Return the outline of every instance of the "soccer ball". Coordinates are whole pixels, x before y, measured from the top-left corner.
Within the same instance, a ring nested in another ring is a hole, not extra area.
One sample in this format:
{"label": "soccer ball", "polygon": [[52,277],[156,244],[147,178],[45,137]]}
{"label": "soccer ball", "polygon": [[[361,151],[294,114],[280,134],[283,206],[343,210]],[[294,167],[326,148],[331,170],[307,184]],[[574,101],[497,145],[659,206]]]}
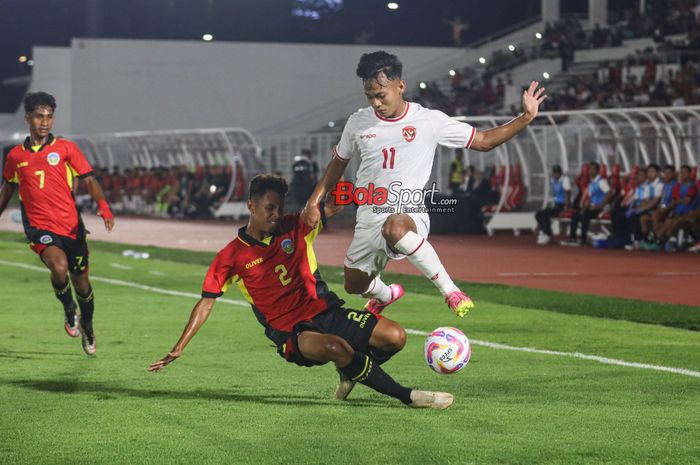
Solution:
{"label": "soccer ball", "polygon": [[425,360],[432,369],[438,373],[443,374],[451,374],[459,371],[466,366],[470,359],[471,353],[471,348],[469,340],[461,330],[453,327],[439,327],[432,332],[427,338],[425,342],[424,349]]}

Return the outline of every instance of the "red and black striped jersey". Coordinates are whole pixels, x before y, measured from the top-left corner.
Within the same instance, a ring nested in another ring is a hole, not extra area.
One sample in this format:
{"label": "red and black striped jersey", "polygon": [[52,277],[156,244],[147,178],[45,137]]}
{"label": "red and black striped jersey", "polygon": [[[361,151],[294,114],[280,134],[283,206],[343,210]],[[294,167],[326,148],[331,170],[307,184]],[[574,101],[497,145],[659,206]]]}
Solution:
{"label": "red and black striped jersey", "polygon": [[280,225],[279,232],[260,242],[246,233],[246,227],[240,228],[238,236],[219,252],[210,266],[203,284],[202,296],[212,298],[220,297],[232,282],[236,284],[251,305],[259,321],[268,329],[267,334],[272,330],[290,332],[297,323],[310,319],[340,301],[336,295],[330,291],[321,279],[312,243],[322,226],[311,230],[301,219],[299,214],[284,215]]}
{"label": "red and black striped jersey", "polygon": [[68,140],[55,138],[50,134],[47,142],[36,151],[31,146],[29,137],[23,144],[12,149],[8,154],[3,173],[4,179],[8,182],[18,184],[20,198],[26,223],[31,227],[49,231],[59,235],[75,238],[78,229],[79,219],[78,213],[72,193],[73,178],[92,174],[92,168],[76,144]]}

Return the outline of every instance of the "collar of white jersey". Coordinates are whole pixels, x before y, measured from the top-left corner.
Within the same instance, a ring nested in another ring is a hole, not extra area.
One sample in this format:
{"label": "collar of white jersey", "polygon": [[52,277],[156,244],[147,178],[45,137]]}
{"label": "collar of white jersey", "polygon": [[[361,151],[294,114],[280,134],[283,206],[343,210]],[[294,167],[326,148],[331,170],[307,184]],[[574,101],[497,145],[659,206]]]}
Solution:
{"label": "collar of white jersey", "polygon": [[410,102],[406,101],[406,105],[403,114],[395,118],[385,118],[380,115],[375,111],[373,111],[374,115],[379,119],[386,122],[397,122],[401,120],[408,114],[410,106]]}

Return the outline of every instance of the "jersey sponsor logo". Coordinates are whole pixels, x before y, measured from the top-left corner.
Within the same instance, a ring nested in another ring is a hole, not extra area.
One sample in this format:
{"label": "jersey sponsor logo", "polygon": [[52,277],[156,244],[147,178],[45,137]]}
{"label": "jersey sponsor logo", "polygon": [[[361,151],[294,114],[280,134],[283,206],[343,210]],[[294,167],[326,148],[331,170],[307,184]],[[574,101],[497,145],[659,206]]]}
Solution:
{"label": "jersey sponsor logo", "polygon": [[407,126],[402,129],[402,134],[405,140],[410,143],[411,142],[415,139],[416,135],[417,132],[415,127],[411,126]]}
{"label": "jersey sponsor logo", "polygon": [[292,254],[294,251],[294,244],[292,240],[288,238],[286,238],[281,242],[281,246],[282,250],[288,254]]}
{"label": "jersey sponsor logo", "polygon": [[49,244],[53,242],[53,238],[49,235],[42,235],[39,240],[41,244]]}
{"label": "jersey sponsor logo", "polygon": [[244,268],[249,269],[262,263],[264,258],[260,257],[246,264]]}
{"label": "jersey sponsor logo", "polygon": [[47,155],[47,159],[48,163],[52,166],[57,166],[60,161],[60,155],[56,152],[52,152]]}
{"label": "jersey sponsor logo", "polygon": [[360,139],[372,139],[377,137],[377,135],[375,134],[371,134],[371,133],[369,134],[362,134],[360,135]]}

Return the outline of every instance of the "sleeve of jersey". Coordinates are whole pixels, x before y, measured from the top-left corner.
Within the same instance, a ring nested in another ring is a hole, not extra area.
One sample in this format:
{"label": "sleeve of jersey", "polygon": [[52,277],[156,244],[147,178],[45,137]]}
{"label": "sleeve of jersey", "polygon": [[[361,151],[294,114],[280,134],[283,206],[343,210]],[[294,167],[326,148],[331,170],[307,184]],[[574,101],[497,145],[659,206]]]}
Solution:
{"label": "sleeve of jersey", "polygon": [[3,177],[7,182],[12,183],[18,183],[18,178],[14,161],[12,161],[12,158],[9,154],[6,159],[5,164],[3,171]]}
{"label": "sleeve of jersey", "polygon": [[295,215],[294,219],[297,227],[301,229],[303,236],[309,240],[313,241],[326,223],[323,204],[321,204],[321,214],[322,218],[316,228],[310,228],[301,218],[299,214]]}
{"label": "sleeve of jersey", "polygon": [[217,298],[222,296],[226,291],[232,280],[232,265],[226,257],[228,256],[227,249],[222,249],[217,255],[211,264],[204,279],[201,296],[204,298]]}
{"label": "sleeve of jersey", "polygon": [[82,178],[92,174],[93,169],[82,152],[75,143],[70,142],[67,147],[69,147],[67,157],[70,168],[74,175]]}
{"label": "sleeve of jersey", "polygon": [[346,123],[339,142],[333,149],[333,156],[336,156],[344,160],[349,160],[359,153],[355,138],[354,122],[354,118],[351,116]]}
{"label": "sleeve of jersey", "polygon": [[435,130],[435,136],[436,142],[440,145],[452,148],[470,148],[476,133],[476,128],[466,123],[458,121],[437,110],[431,110],[431,120]]}

